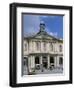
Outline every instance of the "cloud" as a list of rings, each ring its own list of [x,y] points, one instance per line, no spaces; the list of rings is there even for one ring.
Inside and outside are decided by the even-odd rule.
[[[56,37],[58,36],[58,33],[56,32],[50,32],[50,35]]]
[[[51,29],[50,28],[46,28],[46,32],[50,35],[56,37],[58,36],[58,33],[56,32],[51,32]]]
[[[58,33],[56,32],[51,32],[50,28],[46,28],[46,32],[50,35],[56,37],[58,37]]]
[[[39,31],[40,27],[39,26],[41,22],[44,22],[44,18],[43,20],[42,17],[45,18],[49,17],[48,16],[44,16],[34,15],[25,15],[24,13],[23,18],[23,26],[24,36],[29,36],[35,34]],[[46,28],[46,30],[49,34],[49,29]]]
[[[44,22],[44,19],[41,19],[42,17],[47,18],[49,16],[45,16],[33,15],[25,15],[24,13],[23,18],[23,29],[24,33],[23,31],[24,36],[28,36],[35,35],[40,29],[40,27],[39,26],[41,21]],[[45,28],[45,31],[50,35],[56,37],[58,37],[58,32],[54,32],[56,31],[52,32],[51,30],[49,26]],[[49,17],[54,18],[56,16],[51,16]]]
[[[37,33],[39,30],[40,21],[40,17],[35,15],[23,15],[23,24],[24,36],[29,35],[31,35]]]

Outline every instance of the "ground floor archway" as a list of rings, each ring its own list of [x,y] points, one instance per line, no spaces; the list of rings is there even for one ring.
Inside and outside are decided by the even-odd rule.
[[[53,73],[59,73],[63,72],[63,68],[62,70],[63,66],[63,57],[61,56],[54,55],[50,55],[46,54],[48,55],[40,54],[42,55],[31,55],[27,57],[24,57],[23,62],[22,66],[23,64],[23,71],[22,69],[23,75],[32,74],[40,74],[45,73],[43,74],[50,73],[53,71]]]
[[[50,65],[53,66],[54,66],[54,57],[52,56],[50,56]]]
[[[39,64],[40,63],[39,58],[37,55],[35,58],[35,64]]]
[[[47,56],[43,56],[42,59],[43,68],[47,68],[48,63],[47,58]]]

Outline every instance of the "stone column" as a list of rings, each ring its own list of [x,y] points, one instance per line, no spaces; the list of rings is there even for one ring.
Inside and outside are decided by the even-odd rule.
[[[51,67],[50,66],[50,56],[48,55],[47,59],[48,57],[48,64],[47,68]]]
[[[54,65],[56,69],[57,66],[57,56],[55,56],[54,59]]]
[[[42,56],[39,57],[40,63],[41,65],[42,63]]]
[[[32,56],[31,63],[32,67],[31,65],[32,71],[33,72],[35,72],[35,58],[36,57]]]
[[[29,55],[28,60],[28,75],[31,71],[31,57]]]
[[[59,67],[59,56],[57,56],[57,67]]]
[[[32,56],[31,57],[30,63],[31,61],[30,65],[31,63],[31,69],[33,67],[33,63]]]
[[[34,56],[30,56],[28,62],[28,67],[29,71],[28,69],[29,73],[29,74],[33,74],[35,70],[35,63]]]
[[[31,67],[34,68],[35,66],[35,60],[34,56],[31,56]]]
[[[42,56],[40,56],[40,68],[43,73],[43,65],[42,60]]]

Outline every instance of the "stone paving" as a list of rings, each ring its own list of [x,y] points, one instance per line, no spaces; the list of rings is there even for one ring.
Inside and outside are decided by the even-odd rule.
[[[54,74],[59,73],[63,73],[63,69],[61,68],[53,68],[52,70],[43,68],[43,70],[38,69],[40,70],[35,70],[34,75],[41,74]],[[23,75],[28,75],[28,70],[25,66],[23,70]]]
[[[35,73],[38,74],[52,74],[59,73],[63,73],[63,70],[60,68],[61,69],[57,68],[55,69],[51,69],[53,70],[47,69],[43,69],[43,71],[39,70],[35,70]]]

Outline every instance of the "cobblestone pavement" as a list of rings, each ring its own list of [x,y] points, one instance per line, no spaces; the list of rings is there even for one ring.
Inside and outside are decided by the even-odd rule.
[[[57,68],[51,69],[53,70],[43,68],[43,70],[38,69],[40,70],[35,70],[34,75],[41,74],[54,74],[59,73],[63,73],[63,69],[61,68]],[[23,75],[28,75],[28,71],[26,67],[24,67],[23,71]]]
[[[39,70],[35,70],[35,73],[38,74],[54,74],[59,73],[63,73],[63,70],[58,68],[56,69],[51,69],[53,70],[47,69],[43,69],[43,71]]]

